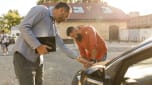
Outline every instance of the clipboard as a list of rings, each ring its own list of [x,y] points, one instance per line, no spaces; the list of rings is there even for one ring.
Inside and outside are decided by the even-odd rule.
[[[47,45],[53,49],[48,49],[47,47],[48,52],[55,52],[56,50],[56,40],[54,36],[50,36],[48,37],[37,37],[37,38],[41,44],[46,45]],[[36,51],[36,53],[37,53],[37,52]]]

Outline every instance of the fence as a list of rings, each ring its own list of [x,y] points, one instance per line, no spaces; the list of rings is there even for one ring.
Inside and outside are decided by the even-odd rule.
[[[119,37],[120,41],[129,41],[138,42],[143,41],[148,38],[151,37],[152,37],[152,28],[150,29],[146,29],[142,28],[144,29],[120,29],[119,32]]]

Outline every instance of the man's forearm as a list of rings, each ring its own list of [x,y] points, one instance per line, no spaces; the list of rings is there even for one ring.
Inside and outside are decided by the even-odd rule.
[[[77,60],[78,61],[83,64],[89,64],[90,62],[90,64],[92,63],[88,60],[82,57],[78,57]]]

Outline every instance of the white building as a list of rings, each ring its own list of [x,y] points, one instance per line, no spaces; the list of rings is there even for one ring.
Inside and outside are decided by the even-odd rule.
[[[19,32],[18,26],[15,26],[11,28],[11,34],[10,34],[12,38],[13,36],[16,42],[17,37],[20,35],[20,30]]]

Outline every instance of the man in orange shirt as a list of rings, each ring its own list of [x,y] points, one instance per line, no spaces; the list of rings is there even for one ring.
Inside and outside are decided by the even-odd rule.
[[[77,44],[78,47],[80,52],[81,58],[80,56],[80,61],[84,66],[85,67],[90,67],[93,63],[101,61],[104,61],[106,59],[107,51],[107,47],[105,42],[103,38],[97,33],[95,28],[92,26],[82,26],[74,27],[70,26],[72,27],[68,27],[66,33],[67,31],[67,36],[69,36],[73,38]]]

